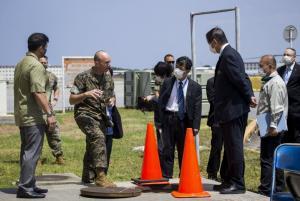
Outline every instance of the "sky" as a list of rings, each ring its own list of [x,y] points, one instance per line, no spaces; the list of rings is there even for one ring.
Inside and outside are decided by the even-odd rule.
[[[191,56],[190,21],[190,13],[239,7],[240,11],[240,27],[241,31],[240,52],[245,61],[254,61],[248,58],[258,58],[265,54],[282,54],[284,49],[290,45],[283,38],[283,31],[286,26],[293,25],[300,31],[300,0],[254,0],[248,1],[240,0],[101,0],[0,0],[0,65],[15,65],[25,54],[27,50],[27,39],[30,34],[36,32],[46,33],[50,40],[47,53],[51,65],[60,65],[62,56],[93,56],[97,50],[105,50],[112,56],[112,66],[138,69],[151,68],[169,52],[177,58],[181,56]],[[196,39],[196,53],[197,59],[196,66],[215,65],[219,55],[213,55],[209,50],[205,37],[206,32],[217,25],[224,30],[231,45],[235,47],[234,12],[217,14],[195,17]],[[299,36],[293,43],[293,47],[300,52],[300,41]]]

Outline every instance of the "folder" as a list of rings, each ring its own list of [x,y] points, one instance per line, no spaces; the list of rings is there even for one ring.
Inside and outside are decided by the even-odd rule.
[[[256,121],[257,119],[257,123],[260,133],[260,137],[267,137],[268,135],[268,130],[270,126],[271,116],[271,114],[269,113],[263,113],[259,115],[258,114]],[[286,118],[283,112],[282,112],[280,117],[278,121],[277,130],[277,132],[287,131],[287,125]]]

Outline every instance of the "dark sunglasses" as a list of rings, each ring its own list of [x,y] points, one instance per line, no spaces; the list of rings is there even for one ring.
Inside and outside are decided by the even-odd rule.
[[[166,63],[170,64],[174,64],[176,62],[174,61],[169,61]]]

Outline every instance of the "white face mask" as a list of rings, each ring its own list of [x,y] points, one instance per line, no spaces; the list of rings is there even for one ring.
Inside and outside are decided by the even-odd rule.
[[[217,54],[217,53],[216,49],[211,46],[211,44],[209,44],[209,48],[212,53]]]
[[[159,76],[155,76],[155,82],[158,83],[162,83],[163,82],[163,78]]]
[[[285,56],[282,58],[282,62],[286,65],[291,65],[293,62],[293,60],[291,56]]]
[[[180,70],[179,68],[175,68],[174,71],[174,75],[178,80],[179,78],[179,80],[183,78],[184,76],[185,71]]]

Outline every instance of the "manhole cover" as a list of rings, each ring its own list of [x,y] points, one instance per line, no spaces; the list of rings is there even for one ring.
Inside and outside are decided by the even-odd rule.
[[[142,190],[137,188],[133,188],[117,187],[108,188],[96,187],[90,187],[86,188],[83,188],[80,190],[81,194],[81,196],[88,197],[110,198],[120,198],[135,197],[141,195]]]
[[[42,176],[38,176],[36,177],[37,181],[59,181],[66,180],[70,178],[69,176],[61,175],[44,175]]]

